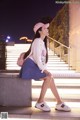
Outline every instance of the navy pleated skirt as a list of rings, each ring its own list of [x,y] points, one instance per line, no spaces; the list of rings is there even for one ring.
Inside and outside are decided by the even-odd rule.
[[[38,64],[34,64],[36,63],[32,60],[33,59],[27,58],[23,64],[23,65],[20,71],[19,77],[24,79],[29,80],[33,79],[36,80],[41,80],[39,79],[43,78],[47,76],[44,72],[42,74],[41,71],[37,65]]]

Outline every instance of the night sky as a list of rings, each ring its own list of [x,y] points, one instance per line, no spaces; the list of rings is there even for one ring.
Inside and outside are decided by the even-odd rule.
[[[27,36],[30,39],[32,39],[34,35],[33,28],[34,24],[40,21],[43,17],[49,17],[54,18],[59,10],[61,9],[63,5],[61,4],[56,4],[55,1],[57,0],[0,0],[0,36],[3,35],[4,39],[5,39],[7,35],[11,36],[10,42],[11,41],[19,42],[20,41],[19,38],[23,36]]]

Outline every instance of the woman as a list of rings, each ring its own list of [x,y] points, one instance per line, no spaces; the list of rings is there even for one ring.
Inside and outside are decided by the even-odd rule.
[[[35,37],[29,50],[24,56],[25,61],[24,62],[20,73],[20,77],[27,80],[33,79],[38,80],[43,80],[43,82],[41,90],[40,96],[35,106],[37,108],[44,111],[50,111],[50,109],[48,105],[44,102],[44,97],[48,88],[50,88],[52,92],[55,97],[57,102],[56,107],[55,109],[58,110],[66,111],[70,111],[71,109],[63,103],[59,95],[57,90],[53,79],[53,75],[47,70],[46,65],[48,61],[48,56],[47,45],[47,41],[48,31],[49,23],[45,24],[41,23],[37,23],[34,27]]]

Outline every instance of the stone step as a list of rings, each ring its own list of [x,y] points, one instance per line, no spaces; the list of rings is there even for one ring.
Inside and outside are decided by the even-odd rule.
[[[56,84],[57,88],[61,88],[62,89],[66,88],[67,89],[80,89],[80,84],[76,83],[78,84],[75,83],[74,85],[73,83],[69,84],[70,83],[66,84],[63,84],[59,83],[61,84]],[[34,85],[31,87],[36,88],[41,88],[41,85]]]
[[[73,79],[69,78],[64,78],[66,79],[60,78],[62,79],[58,78],[58,79],[55,78],[54,80],[57,87],[59,88],[63,88],[64,90],[64,88],[69,89],[80,89],[80,79],[78,78]],[[41,88],[43,81],[36,81],[32,80],[32,87],[35,88]]]
[[[78,88],[80,84],[80,77],[78,77],[78,74],[76,78],[76,74],[73,74],[72,79],[71,77],[67,77],[63,78],[64,77],[60,78],[61,77],[57,78],[55,76],[54,80],[57,86],[60,86],[58,87],[63,86],[64,88],[64,86],[68,87],[72,87],[70,86],[75,87],[77,86]],[[6,70],[8,71],[2,70],[0,70],[0,77],[7,77],[5,78],[10,77],[12,77],[13,78],[18,76],[19,75],[19,71],[17,69],[16,71],[14,70],[10,71],[12,70]],[[32,85],[33,87],[36,86],[38,87],[41,86],[43,81],[38,81],[32,80]],[[74,75],[74,79],[73,77]],[[80,75],[80,74],[79,73],[79,75]]]
[[[80,77],[80,73],[76,73],[73,71],[68,71],[70,70],[62,71],[64,70],[60,71],[49,71],[52,72],[52,73],[54,77],[54,79],[60,79],[58,78],[62,79],[66,79],[64,80],[69,79],[70,82],[70,79],[73,79],[74,82],[74,79],[78,79],[79,81]],[[0,76],[5,76],[6,78],[6,75],[11,77],[12,75],[12,77],[16,76],[16,78],[19,74],[20,66],[19,69],[15,69],[5,70],[0,70]]]
[[[72,102],[77,102],[75,101],[80,102],[80,89],[69,89],[63,88],[65,89],[61,88],[59,88],[57,89],[60,95],[63,100],[69,102],[67,101]],[[38,99],[40,94],[41,88],[32,88],[32,97],[33,101]],[[55,98],[50,89],[48,89],[45,96],[45,100],[50,101],[55,101]]]
[[[78,77],[74,78],[54,78],[55,83],[58,84],[69,84],[67,83],[72,84],[72,83],[75,84],[79,84],[80,82],[80,78],[76,78]],[[32,84],[35,85],[40,85],[44,82],[40,80],[41,81],[39,81],[32,79]],[[14,73],[13,73],[14,75],[16,74]],[[17,74],[18,74],[18,73],[17,72]]]
[[[55,103],[53,103],[54,106],[51,107],[51,112],[43,112],[35,108],[34,106],[30,107],[13,107],[15,108],[11,107],[4,107],[3,109],[3,106],[0,110],[3,110],[5,113],[7,111],[9,113],[8,116],[9,118],[7,119],[11,119],[9,120],[14,119],[16,118],[18,120],[19,119],[24,120],[22,119],[33,120],[46,120],[44,119],[51,120],[80,120],[80,109],[78,108],[71,108],[71,112],[66,112],[56,111],[55,109]],[[50,105],[49,103],[48,105]],[[69,103],[68,104],[69,106]]]
[[[60,64],[55,63],[57,64],[53,63],[51,64],[47,64],[48,67],[69,67],[68,64],[61,64],[59,63]]]
[[[66,69],[71,69],[69,67],[67,64],[61,64],[61,63],[60,64],[47,64],[47,68],[49,68],[50,69],[51,68],[51,70],[53,69],[54,70],[54,69],[58,69],[59,68],[59,69],[66,68]],[[12,60],[11,60],[10,59],[6,61],[6,64],[8,66],[10,65],[11,66],[11,65],[14,66],[15,63],[17,65],[17,59],[13,59],[11,58]],[[13,64],[12,63],[13,63]]]
[[[72,98],[61,97],[64,102],[75,102],[80,103],[80,99],[76,99]],[[44,101],[45,100],[47,102],[55,102],[56,101],[54,97],[53,98],[45,97]],[[39,97],[38,95],[38,97],[34,97],[34,94],[33,96],[32,101],[37,101]],[[61,96],[61,95],[60,94],[60,96]]]

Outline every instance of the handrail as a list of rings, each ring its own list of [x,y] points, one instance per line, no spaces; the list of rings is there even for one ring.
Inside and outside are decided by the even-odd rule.
[[[48,38],[57,43],[63,47],[67,48],[68,52],[68,60],[69,70],[70,68],[70,45],[69,47],[56,40],[52,38],[49,36],[47,36]],[[61,59],[62,53],[62,52],[61,50],[60,57]]]
[[[67,49],[71,48],[67,46],[58,41],[54,39],[49,36],[46,36],[50,39],[51,39],[57,43],[67,48]]]

